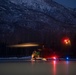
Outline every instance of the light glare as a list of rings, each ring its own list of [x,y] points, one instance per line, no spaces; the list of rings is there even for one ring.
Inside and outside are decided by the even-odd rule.
[[[39,46],[38,44],[28,43],[24,43],[26,44],[23,44],[11,45],[8,47],[28,47]]]

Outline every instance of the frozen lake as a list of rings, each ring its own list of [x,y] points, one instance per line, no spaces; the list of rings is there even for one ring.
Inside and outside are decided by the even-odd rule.
[[[6,62],[0,63],[0,75],[76,75],[76,61],[56,61],[53,60],[49,61],[38,61],[34,62],[36,61],[32,61],[18,62]]]

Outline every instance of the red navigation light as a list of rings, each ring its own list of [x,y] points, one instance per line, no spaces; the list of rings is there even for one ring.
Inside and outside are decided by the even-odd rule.
[[[56,58],[56,56],[51,57],[55,60]]]

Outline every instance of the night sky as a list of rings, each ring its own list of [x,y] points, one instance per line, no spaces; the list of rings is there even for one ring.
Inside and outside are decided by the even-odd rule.
[[[65,6],[65,7],[76,8],[76,0],[53,0],[55,1]]]

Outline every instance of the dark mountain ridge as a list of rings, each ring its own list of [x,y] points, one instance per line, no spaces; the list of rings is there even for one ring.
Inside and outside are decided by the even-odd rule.
[[[73,14],[72,14],[70,10],[61,5],[57,3],[52,0],[12,0],[14,1],[10,0],[0,0],[0,40],[1,42],[5,42],[7,44],[14,44],[28,42],[33,42],[40,43],[51,44],[55,42],[58,43],[58,40],[59,42],[61,38],[67,36],[71,38],[75,38],[74,37],[76,34],[76,16],[75,18]]]

